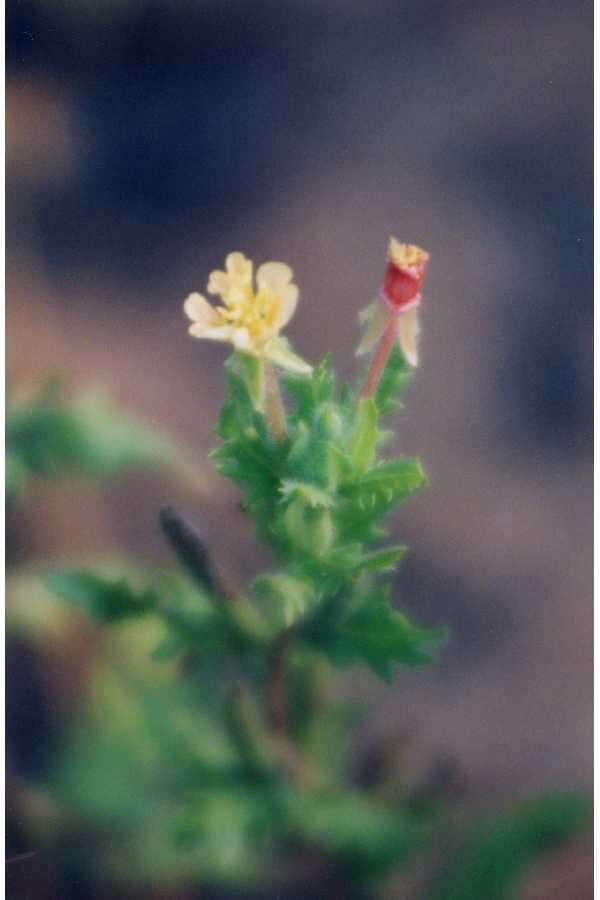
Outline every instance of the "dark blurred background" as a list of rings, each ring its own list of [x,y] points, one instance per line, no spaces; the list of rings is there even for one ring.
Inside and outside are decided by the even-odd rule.
[[[384,691],[364,676],[351,685],[373,701],[366,736],[409,727],[421,752],[442,752],[459,760],[476,802],[489,803],[548,786],[587,788],[591,784],[592,668],[592,405],[591,4],[587,0],[376,2],[349,0],[284,0],[277,3],[191,0],[8,0],[7,316],[9,385],[42,379],[49,370],[67,372],[75,382],[109,383],[121,403],[188,442],[203,469],[223,391],[224,348],[188,339],[181,303],[234,248],[257,260],[282,259],[293,267],[303,298],[289,333],[300,352],[313,360],[331,348],[338,369],[353,373],[358,313],[379,287],[388,235],[423,245],[433,254],[423,310],[422,362],[398,425],[396,449],[422,455],[432,484],[395,519],[394,530],[412,548],[397,579],[398,600],[425,624],[449,623],[453,638],[441,663],[429,673],[402,674]],[[133,477],[100,492],[88,486],[38,487],[18,515],[19,537],[11,550],[19,560],[69,557],[117,547],[144,559],[166,559],[154,520],[168,489],[149,478]],[[204,522],[224,564],[243,579],[265,562],[237,509],[235,492],[214,475],[206,498],[186,498],[188,511]],[[560,897],[589,896],[572,887]]]

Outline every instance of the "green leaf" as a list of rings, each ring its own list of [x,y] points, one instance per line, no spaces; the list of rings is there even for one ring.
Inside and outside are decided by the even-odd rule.
[[[10,462],[9,473],[9,488],[23,482],[26,475],[34,475],[50,479],[76,475],[97,478],[110,476],[131,467],[152,465],[167,466],[191,476],[191,472],[180,451],[166,438],[116,411],[102,392],[88,391],[70,405],[53,394],[41,396],[31,403],[19,403],[8,410],[6,425],[6,444]]]
[[[314,509],[319,508],[331,508],[334,504],[334,498],[326,491],[314,485],[304,482],[287,479],[281,482],[280,491],[284,500],[292,499],[298,497],[310,507]]]
[[[384,573],[388,573],[394,571],[398,562],[402,559],[407,551],[407,547],[403,545],[387,548],[364,555],[357,566],[362,570],[371,571],[378,571]]]
[[[335,528],[333,518],[330,510],[324,506],[316,507],[308,504],[301,498],[297,496],[287,504],[281,520],[281,525],[287,538],[289,549],[289,553],[293,558],[307,556],[319,560],[321,564],[330,552],[335,539]]]
[[[154,609],[157,602],[157,595],[151,590],[136,591],[124,579],[116,581],[100,577],[90,572],[72,570],[54,571],[45,578],[46,587],[53,593],[82,610],[95,619],[101,622],[116,622],[142,616]]]
[[[378,435],[377,426],[378,412],[374,400],[369,398],[359,400],[356,424],[350,441],[350,453],[356,472],[361,474],[371,467],[374,461]]]
[[[185,645],[180,636],[176,635],[170,635],[161,641],[155,648],[152,653],[152,660],[159,662],[167,662],[173,660],[183,652]]]
[[[222,409],[216,431],[223,440],[238,439],[245,430],[255,426],[255,411],[262,409],[263,395],[263,386],[262,381],[264,374],[262,366],[257,358],[248,354],[237,352],[231,355],[226,361],[225,366],[227,374],[227,399]]]
[[[356,481],[342,486],[341,493],[347,498],[349,506],[343,522],[348,534],[353,535],[368,530],[371,524],[395,506],[406,499],[416,490],[426,484],[426,476],[418,459],[407,458],[380,464],[371,469]]]
[[[335,489],[342,483],[350,480],[353,473],[353,466],[351,458],[345,451],[331,443],[326,444],[326,464],[327,478],[329,486]]]
[[[183,809],[176,816],[174,832],[180,861],[194,860],[196,864],[196,879],[211,879],[223,885],[237,885],[239,890],[245,891],[260,877],[267,878],[271,870],[270,862],[282,827],[279,810],[271,791],[263,785],[253,786],[238,783],[207,786],[203,789],[192,789]]]
[[[591,826],[591,810],[589,801],[580,795],[553,793],[523,803],[498,818],[479,821],[468,834],[461,849],[454,853],[450,862],[439,874],[428,888],[422,900],[511,900],[526,870],[543,852],[557,848]]]
[[[393,664],[418,665],[430,663],[437,649],[446,636],[446,630],[421,628],[411,623],[407,616],[393,608],[386,591],[370,595],[333,633],[325,638],[324,650],[334,664],[345,667],[356,662],[364,662],[384,680],[391,680]]]
[[[253,588],[260,598],[261,609],[270,624],[278,631],[291,626],[306,615],[315,605],[316,599],[313,587],[310,581],[282,573],[261,576],[254,581]]]
[[[269,342],[266,353],[269,359],[276,365],[290,372],[302,375],[309,375],[313,372],[313,367],[298,355],[292,351],[288,339],[281,337],[275,337]]]
[[[342,865],[345,873],[357,878],[370,878],[374,875],[381,875],[391,866],[397,865],[406,854],[424,844],[429,834],[428,828],[406,816],[376,805],[356,792],[348,790],[344,793],[336,794],[317,795],[308,793],[291,795],[289,799],[290,816],[296,828],[303,836],[334,855]]]
[[[412,379],[412,374],[398,346],[395,343],[375,394],[375,402],[380,415],[384,416],[401,409],[403,405],[397,396],[400,392]]]
[[[259,509],[264,508],[268,510],[280,499],[280,483],[274,457],[270,449],[254,427],[251,426],[239,434],[238,438],[229,440],[211,453],[220,473],[230,478],[241,487],[249,504],[257,504]]]
[[[296,411],[291,420],[311,421],[318,407],[322,404],[333,400],[335,387],[335,380],[331,370],[330,356],[328,354],[313,371],[310,377],[304,377],[291,373],[283,375],[283,382],[297,404]]]

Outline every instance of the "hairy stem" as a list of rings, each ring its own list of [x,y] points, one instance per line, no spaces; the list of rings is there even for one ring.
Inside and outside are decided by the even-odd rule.
[[[360,393],[360,398],[366,398],[373,397],[377,389],[381,377],[384,371],[395,341],[397,334],[397,315],[392,315],[380,339],[367,374],[365,382]]]

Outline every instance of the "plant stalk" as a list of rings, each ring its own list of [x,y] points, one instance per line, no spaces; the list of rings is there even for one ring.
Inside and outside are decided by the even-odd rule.
[[[284,440],[287,436],[287,431],[285,411],[279,385],[278,379],[272,364],[269,360],[264,360],[264,366],[265,388],[265,414],[270,426],[272,433],[276,440]]]
[[[289,634],[285,631],[274,643],[267,660],[267,673],[265,687],[265,704],[268,723],[272,734],[285,736],[287,728],[287,662],[289,642]]]
[[[367,374],[365,382],[360,393],[360,398],[368,398],[373,397],[376,392],[380,379],[384,371],[395,341],[397,334],[397,326],[398,318],[397,314],[393,314],[390,319],[380,339]]]

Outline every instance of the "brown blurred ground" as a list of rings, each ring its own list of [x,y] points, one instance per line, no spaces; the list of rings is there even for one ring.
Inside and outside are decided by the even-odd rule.
[[[303,297],[290,334],[303,355],[315,359],[329,349],[345,375],[352,373],[358,311],[377,290],[388,234],[425,245],[433,254],[423,313],[422,364],[398,424],[397,448],[422,455],[432,484],[396,518],[394,529],[412,551],[398,578],[398,600],[426,623],[450,623],[453,639],[441,664],[430,673],[400,674],[393,687],[383,691],[367,678],[356,679],[374,707],[368,734],[415,727],[424,752],[441,751],[459,758],[478,805],[546,786],[587,787],[591,784],[592,719],[591,376],[590,48],[588,3],[342,3],[322,4],[110,3],[110,8],[37,3],[9,5],[8,134],[8,378],[16,385],[59,368],[77,382],[108,382],[124,405],[182,436],[204,466],[223,389],[222,349],[188,339],[180,303],[233,248],[258,259],[284,259],[293,266]],[[155,513],[171,488],[137,476],[105,489],[39,487],[19,516],[19,558],[58,557],[123,545],[134,554],[166,559],[155,528]],[[241,579],[265,563],[237,510],[235,492],[214,476],[209,498],[179,497],[204,525],[224,563]],[[586,898],[585,884],[556,896]],[[526,897],[555,897],[545,886]],[[572,865],[586,870],[584,850]]]

